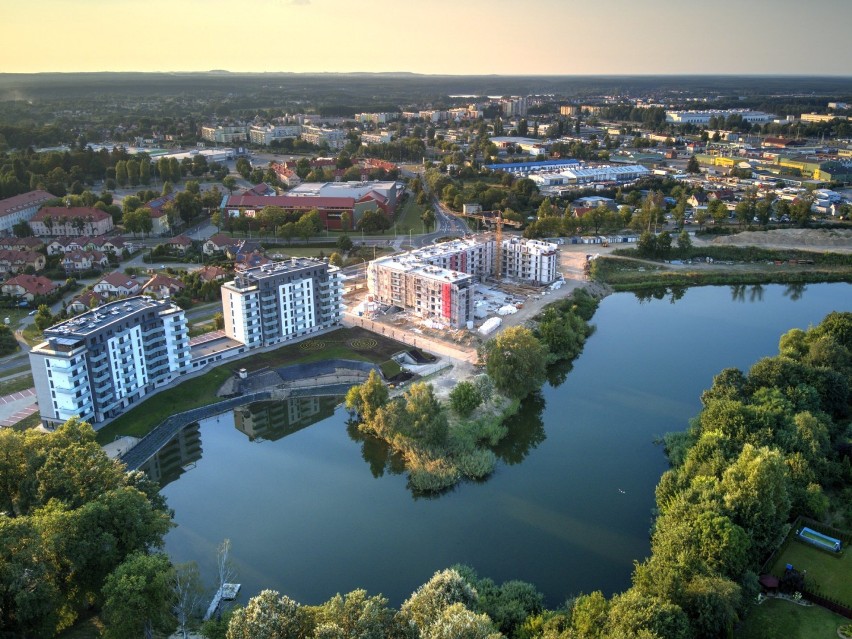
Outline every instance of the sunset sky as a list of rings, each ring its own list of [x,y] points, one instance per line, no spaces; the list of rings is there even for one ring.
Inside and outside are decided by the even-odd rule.
[[[0,0],[0,72],[85,71],[289,71],[296,72],[407,71],[432,74],[795,74],[852,75],[852,0],[524,0],[243,0]]]

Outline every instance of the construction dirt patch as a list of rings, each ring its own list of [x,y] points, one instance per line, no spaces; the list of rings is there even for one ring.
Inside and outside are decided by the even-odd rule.
[[[852,230],[848,229],[777,229],[768,231],[748,231],[732,235],[715,237],[711,239],[695,238],[694,242],[696,246],[708,245],[753,246],[767,248],[796,249],[823,252],[852,253]]]

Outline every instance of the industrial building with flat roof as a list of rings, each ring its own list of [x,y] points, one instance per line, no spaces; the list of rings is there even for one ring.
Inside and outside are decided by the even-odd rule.
[[[221,291],[226,335],[250,348],[273,345],[337,325],[342,317],[342,275],[338,269],[322,261],[305,258],[292,259],[247,269],[238,273],[234,281],[223,284]]]
[[[58,425],[73,417],[78,417],[91,423],[97,423],[118,415],[152,391],[185,373],[190,361],[188,331],[184,311],[172,303],[143,297],[132,297],[104,305],[44,330],[45,341],[31,350],[29,356],[42,421],[49,425]]]

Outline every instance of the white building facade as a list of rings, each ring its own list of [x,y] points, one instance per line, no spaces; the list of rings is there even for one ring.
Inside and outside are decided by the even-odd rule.
[[[156,389],[186,372],[190,361],[188,330],[183,310],[167,301],[159,301],[144,297],[135,297],[104,305],[45,330],[45,341],[30,351],[30,361],[42,420],[48,425],[58,425],[70,418],[77,417],[94,424],[118,415]]]
[[[239,273],[234,281],[226,283],[221,287],[226,335],[252,348],[280,343],[340,324],[342,316],[342,302],[343,276],[337,268],[318,260],[295,258],[288,261],[274,263],[245,270]]]

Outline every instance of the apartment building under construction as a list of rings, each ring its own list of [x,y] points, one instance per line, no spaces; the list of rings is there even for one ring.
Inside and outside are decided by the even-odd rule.
[[[460,329],[474,319],[473,307],[475,282],[493,274],[496,255],[496,240],[490,236],[484,235],[439,244],[370,262],[367,273],[369,291],[378,303],[400,307],[420,317]],[[502,240],[502,276],[531,284],[540,285],[548,284],[558,279],[558,246],[550,243],[513,237]]]

